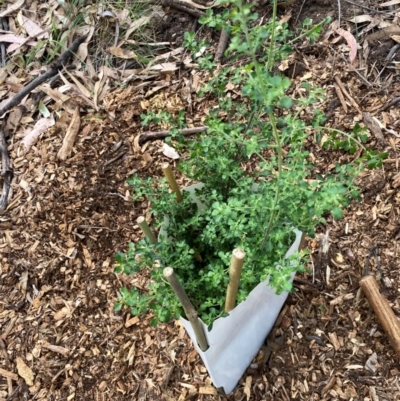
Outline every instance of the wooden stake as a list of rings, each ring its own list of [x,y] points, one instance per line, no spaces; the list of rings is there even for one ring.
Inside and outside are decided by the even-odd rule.
[[[182,201],[182,195],[178,185],[176,181],[170,166],[169,163],[163,163],[162,166],[163,171],[169,183],[171,190],[175,192],[176,193],[177,201],[178,203]]]
[[[233,250],[232,255],[229,273],[229,277],[230,279],[227,290],[225,306],[225,312],[229,312],[234,309],[236,302],[237,293],[242,269],[245,255],[245,252],[238,248]]]
[[[360,285],[365,295],[373,309],[378,319],[398,357],[400,357],[400,322],[395,315],[388,302],[385,297],[383,297],[379,291],[379,286],[373,275],[366,275],[360,281]]]
[[[182,305],[186,315],[193,329],[197,342],[199,346],[202,351],[206,351],[209,347],[207,342],[203,328],[198,316],[197,312],[189,299],[184,289],[180,283],[173,270],[171,267],[166,267],[163,271],[164,277],[166,278]]]
[[[157,239],[153,233],[145,220],[146,219],[142,216],[141,216],[137,218],[137,223],[151,244],[152,243],[157,243]]]

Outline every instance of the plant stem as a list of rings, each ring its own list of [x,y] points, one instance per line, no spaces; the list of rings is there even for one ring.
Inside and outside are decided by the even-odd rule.
[[[325,127],[317,126],[312,128],[316,128],[333,132],[336,132],[341,134],[347,137],[348,139],[353,141],[359,145],[363,151],[367,151],[366,147],[358,140],[354,138],[355,137],[350,134],[335,128]]]
[[[261,247],[263,249],[273,224],[276,214],[276,207],[279,202],[280,192],[280,181],[282,174],[282,167],[283,161],[282,146],[274,114],[270,111],[268,114],[272,127],[272,131],[275,142],[278,166],[278,173],[273,207],[266,228],[263,241]],[[267,91],[264,84],[260,70],[260,65],[257,61],[256,57],[255,50],[252,46],[248,29],[247,24],[242,21],[242,26],[251,55],[258,82],[259,82],[261,91],[264,99],[267,99]],[[275,33],[277,13],[277,0],[273,0],[273,12],[271,28],[271,33],[269,53],[267,69],[270,73],[274,64],[274,51]]]
[[[279,135],[277,128],[275,116],[271,113],[269,113],[269,116],[272,127],[273,134],[276,144],[276,149],[278,160],[278,175],[276,184],[276,188],[273,206],[271,211],[269,220],[266,228],[264,234],[264,238],[260,249],[264,249],[268,237],[276,216],[276,207],[279,203],[280,191],[280,179],[282,175],[283,156],[282,152],[282,148]]]
[[[272,28],[270,42],[268,59],[267,66],[267,70],[271,72],[274,62],[274,52],[275,32],[276,25],[277,9],[277,0],[273,0],[273,10],[272,21],[271,30]]]
[[[326,23],[326,18],[320,22],[302,34],[291,40],[287,42],[288,45],[292,44],[307,35],[318,27],[321,26]]]

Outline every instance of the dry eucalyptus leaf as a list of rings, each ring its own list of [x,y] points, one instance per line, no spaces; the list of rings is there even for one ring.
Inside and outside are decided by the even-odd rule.
[[[350,32],[345,30],[339,27],[336,31],[337,33],[346,39],[346,41],[350,48],[350,52],[349,57],[351,63],[353,63],[356,58],[357,54],[357,46],[358,46],[355,38]]]
[[[400,0],[390,0],[390,1],[380,4],[379,7],[388,7],[393,5],[400,4]]]
[[[120,58],[124,59],[128,59],[137,58],[137,57],[136,53],[130,50],[119,48],[121,47],[110,46],[112,47],[107,48],[107,51],[114,56]]]
[[[30,37],[35,37],[39,39],[46,38],[46,40],[49,36],[49,33],[45,31],[38,25],[33,21],[22,14],[20,12],[18,15],[18,20],[21,26],[23,26]]]
[[[358,24],[366,22],[369,22],[373,20],[373,18],[371,15],[365,14],[364,15],[360,15],[355,17],[348,20],[350,22],[354,22],[352,23]]]
[[[24,5],[25,1],[26,0],[20,0],[15,3],[16,4],[11,5],[4,11],[0,13],[0,18],[4,17],[16,11]]]
[[[393,39],[396,43],[400,43],[400,35],[393,35],[389,37],[391,37],[391,39]]]

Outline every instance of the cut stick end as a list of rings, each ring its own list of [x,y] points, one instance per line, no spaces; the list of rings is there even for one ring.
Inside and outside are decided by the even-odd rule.
[[[140,224],[144,222],[145,220],[144,216],[139,216],[136,221],[138,225],[139,224]]]
[[[171,277],[174,271],[173,272],[173,268],[169,267],[165,267],[167,268],[164,268],[163,273],[164,277],[168,278]]]
[[[241,260],[245,258],[246,253],[242,250],[238,248],[237,248],[233,250],[232,255],[237,259]]]
[[[171,165],[167,162],[164,163],[163,162],[161,166],[163,170],[165,170],[169,168],[170,166]]]

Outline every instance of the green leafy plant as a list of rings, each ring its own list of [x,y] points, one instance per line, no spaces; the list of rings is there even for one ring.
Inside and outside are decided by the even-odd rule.
[[[294,227],[313,236],[315,227],[330,214],[335,218],[341,218],[344,210],[358,193],[353,181],[364,164],[338,165],[328,174],[313,174],[313,165],[305,146],[312,130],[319,132],[325,116],[316,112],[309,127],[299,116],[324,99],[323,91],[308,84],[304,85],[305,94],[299,99],[286,95],[291,83],[287,77],[274,72],[274,61],[285,59],[290,51],[289,40],[291,34],[286,25],[277,23],[275,1],[273,19],[261,26],[256,25],[257,14],[252,13],[250,5],[234,0],[232,9],[221,16],[214,16],[210,9],[202,22],[221,29],[230,29],[231,40],[227,53],[232,60],[242,60],[235,68],[221,67],[202,90],[202,95],[218,101],[218,107],[212,108],[206,122],[208,131],[185,143],[187,152],[177,168],[194,182],[200,182],[205,185],[196,191],[197,198],[205,207],[198,209],[187,192],[183,191],[183,201],[177,204],[174,193],[170,193],[166,180],[140,179],[137,175],[128,181],[135,190],[135,200],[146,198],[152,205],[151,211],[156,230],[163,226],[166,234],[160,236],[158,243],[152,244],[145,239],[136,244],[130,244],[128,252],[117,255],[117,272],[134,273],[147,268],[151,278],[147,292],[123,289],[116,305],[117,310],[126,304],[136,316],[149,309],[154,310],[153,324],[178,317],[182,312],[180,305],[162,274],[163,267],[172,266],[204,322],[211,324],[216,317],[224,316],[223,306],[229,277],[227,271],[232,250],[239,247],[246,252],[237,301],[242,302],[257,284],[267,279],[278,293],[291,290],[290,276],[295,272],[304,270],[304,253],[298,252],[286,260],[285,255],[294,238]],[[300,37],[314,40],[319,28],[306,26]],[[235,87],[241,91],[241,98],[234,100],[227,87]],[[186,35],[186,40],[193,52],[197,51],[194,36]],[[141,117],[145,123],[154,122],[154,114]],[[356,144],[363,138],[356,135],[354,139]]]

